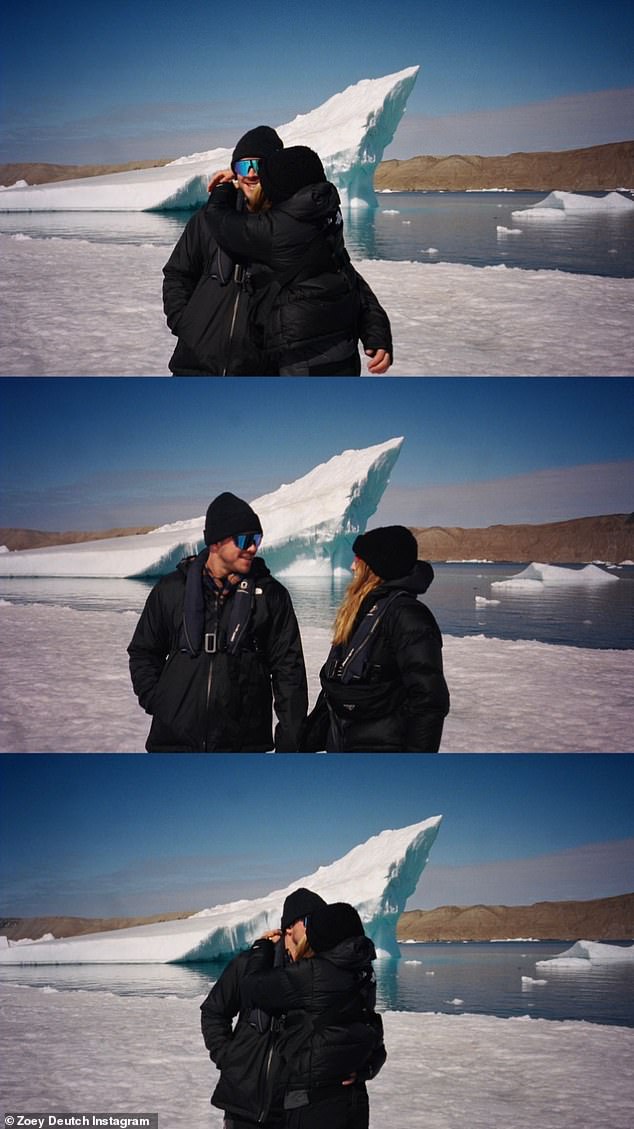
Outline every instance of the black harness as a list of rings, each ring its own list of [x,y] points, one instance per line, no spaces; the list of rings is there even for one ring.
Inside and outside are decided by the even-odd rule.
[[[346,646],[338,645],[332,648],[329,656],[327,668],[327,678],[337,681],[344,685],[361,681],[366,671],[372,644],[378,629],[389,606],[404,593],[398,590],[377,598],[359,623]]]
[[[205,596],[203,574],[209,550],[205,547],[192,562],[187,572],[180,644],[179,649],[194,657],[202,652],[213,654],[221,651],[230,654],[235,654],[244,646],[252,617],[255,601],[256,581],[252,576],[241,580],[228,599],[219,614],[216,630],[212,632],[205,632]]]

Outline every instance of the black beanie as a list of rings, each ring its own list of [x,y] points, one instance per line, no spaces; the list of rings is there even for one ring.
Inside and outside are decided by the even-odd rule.
[[[260,180],[265,197],[274,204],[288,199],[305,186],[320,183],[325,183],[327,179],[321,160],[315,151],[305,146],[293,146],[267,155],[260,165]]]
[[[317,910],[326,906],[326,902],[316,893],[306,888],[299,888],[286,897],[283,907],[281,923],[282,932],[299,919],[310,916]]]
[[[364,561],[377,576],[385,580],[392,580],[406,576],[414,569],[418,555],[417,542],[410,530],[403,526],[380,527],[360,535],[355,540],[352,547],[357,557]]]
[[[242,533],[263,533],[259,518],[248,503],[229,492],[225,492],[216,497],[210,504],[207,510],[204,533],[204,539],[207,546],[211,545],[235,534]]]
[[[315,953],[328,951],[347,938],[365,935],[362,923],[357,911],[351,904],[341,902],[323,906],[308,919],[307,932],[308,943]]]
[[[232,155],[231,163],[232,167],[239,159],[250,157],[265,157],[283,148],[283,142],[273,128],[268,126],[260,126],[246,132],[238,141]]]

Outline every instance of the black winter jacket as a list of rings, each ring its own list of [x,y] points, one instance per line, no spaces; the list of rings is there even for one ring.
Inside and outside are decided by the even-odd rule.
[[[397,591],[401,594],[386,610],[368,655],[366,668],[361,680],[344,685],[333,674],[333,661],[342,655],[335,647],[320,672],[322,691],[308,720],[305,747],[309,750],[324,749],[330,752],[438,752],[444,719],[449,710],[449,694],[443,673],[441,633],[432,612],[416,597],[427,590],[433,578],[433,569],[427,562],[419,561],[408,577],[382,583],[362,603],[352,633],[378,597]]]
[[[272,363],[287,366],[296,361],[309,360],[339,348],[342,357],[357,350],[359,337],[367,349],[385,348],[392,356],[393,350],[389,320],[369,286],[353,267],[344,244],[339,195],[334,185],[325,183],[308,186],[270,210],[254,214],[236,211],[234,186],[226,183],[218,186],[210,197],[208,219],[209,225],[220,246],[230,254],[269,268],[273,274],[271,295],[264,289],[252,312],[253,332]]]
[[[240,987],[251,959],[251,952],[244,952],[237,955],[224,970],[201,1006],[201,1027],[205,1044],[212,1060],[220,1070],[220,1077],[211,1099],[211,1103],[238,1118],[268,1125],[282,1122],[282,1096],[275,1091],[272,1067],[272,1048],[278,1036],[279,1023],[262,1010],[241,1007]],[[283,951],[276,947],[276,962],[283,963]],[[237,1016],[235,1027],[233,1021]]]
[[[197,557],[183,559],[175,571],[165,576],[152,589],[128,649],[132,683],[140,704],[153,718],[146,747],[149,752],[259,752],[273,749],[272,704],[274,700],[278,722],[275,733],[276,751],[297,751],[299,730],[306,712],[307,700],[306,677],[298,626],[288,591],[272,577],[262,558],[254,558],[250,574],[256,581],[253,613],[244,646],[234,655],[221,648],[213,654],[202,651],[194,656],[183,649],[182,629],[186,576]],[[207,590],[205,601],[205,631],[221,631],[226,622],[229,600],[219,604],[216,595]]]
[[[355,1073],[361,1082],[376,1075],[386,1059],[381,1019],[374,1011],[375,991],[371,962],[377,956],[372,941],[364,936],[349,938],[328,951],[283,968],[272,968],[274,945],[268,941],[257,941],[252,952],[252,965],[248,966],[240,988],[241,1001],[245,1007],[260,1007],[273,1016],[285,1016],[284,1025],[277,1047],[280,1057],[289,1061],[285,1083],[287,1091],[304,1090],[315,1093],[322,1087],[337,1085]],[[321,1017],[326,1021],[314,1031],[306,1023],[319,1022]],[[261,972],[268,963],[270,970]]]
[[[233,259],[219,248],[208,223],[209,202],[191,217],[164,268],[163,301],[168,327],[179,340],[169,364],[170,370],[176,375],[275,375],[277,370],[268,371],[263,353],[256,346],[250,331],[250,305],[256,296],[270,281],[270,271],[261,265],[252,265]]]

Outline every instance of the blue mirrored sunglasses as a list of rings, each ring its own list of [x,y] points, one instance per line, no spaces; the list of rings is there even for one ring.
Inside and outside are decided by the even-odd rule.
[[[231,536],[234,543],[239,550],[243,551],[254,545],[257,551],[261,543],[263,535],[260,533],[244,533]]]
[[[257,176],[259,174],[260,162],[260,158],[246,158],[235,161],[233,165],[233,169],[236,174],[240,176],[246,177],[252,169]]]

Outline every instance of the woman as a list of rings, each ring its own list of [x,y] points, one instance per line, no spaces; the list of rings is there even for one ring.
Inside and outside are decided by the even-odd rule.
[[[386,1059],[381,1019],[374,1010],[376,989],[371,962],[377,957],[372,941],[366,937],[357,911],[345,902],[317,908],[306,920],[306,934],[293,950],[293,965],[273,970],[274,944],[272,939],[256,941],[241,989],[242,1006],[263,1008],[269,1014],[286,1017],[276,1051],[278,1065],[277,1086],[284,1110],[283,1129],[367,1129],[369,1113],[365,1080],[374,1077]]]
[[[449,709],[449,696],[443,673],[441,634],[433,614],[416,597],[426,591],[433,578],[433,570],[427,562],[417,560],[417,543],[412,533],[403,526],[380,527],[357,537],[352,547],[356,556],[353,565],[354,576],[336,616],[332,650],[320,673],[322,691],[307,724],[305,742],[307,751],[325,750],[333,752],[438,752],[444,719]]]
[[[358,341],[361,336],[367,354],[372,358],[368,366],[371,373],[385,373],[391,362],[392,346],[389,320],[370,288],[352,266],[344,244],[339,193],[327,180],[319,156],[306,146],[297,146],[276,151],[255,162],[262,191],[269,206],[258,212],[235,212],[234,168],[216,176],[207,212],[209,226],[220,247],[233,256],[271,268],[270,284],[261,290],[251,308],[251,329],[254,342],[264,353],[267,370],[284,375],[360,375]]]

